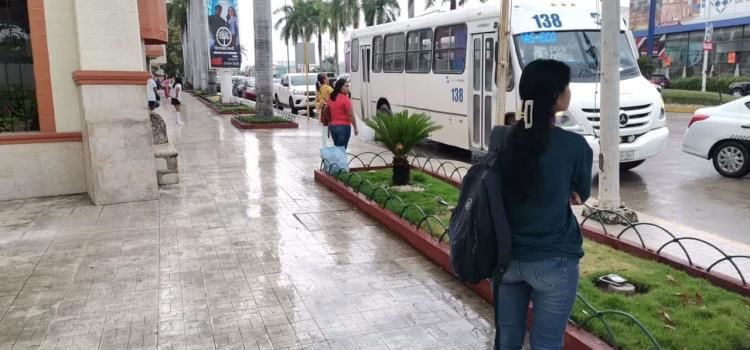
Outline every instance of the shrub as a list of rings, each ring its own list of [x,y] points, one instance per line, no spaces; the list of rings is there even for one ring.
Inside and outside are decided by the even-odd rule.
[[[681,104],[700,105],[713,106],[722,104],[734,100],[735,98],[728,94],[721,94],[714,92],[706,92],[672,89],[666,89],[661,92],[665,103]]]
[[[730,93],[729,88],[730,85],[736,82],[748,81],[748,78],[744,77],[722,76],[717,77],[708,77],[706,83],[706,90],[714,92]],[[700,77],[690,77],[688,78],[680,78],[672,81],[672,89],[699,91],[701,90],[702,78]]]

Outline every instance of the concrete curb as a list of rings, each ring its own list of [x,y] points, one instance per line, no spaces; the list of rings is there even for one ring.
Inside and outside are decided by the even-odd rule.
[[[668,113],[690,113],[690,114],[694,113],[697,109],[705,107],[706,106],[698,105],[693,105],[673,104],[666,104],[665,107],[665,111]]]

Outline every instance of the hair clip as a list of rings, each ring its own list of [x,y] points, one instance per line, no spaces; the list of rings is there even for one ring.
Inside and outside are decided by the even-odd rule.
[[[524,122],[525,126],[525,129],[531,129],[533,125],[533,114],[534,100],[523,100],[520,112],[518,113],[520,117]]]

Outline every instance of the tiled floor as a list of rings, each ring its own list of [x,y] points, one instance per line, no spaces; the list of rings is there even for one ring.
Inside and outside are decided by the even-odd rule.
[[[160,201],[96,207],[83,195],[5,202],[0,203],[0,349],[46,348],[85,349],[215,349],[485,349],[491,347],[494,330],[490,306],[397,238],[314,182],[311,171],[319,165],[320,130],[302,117],[300,130],[241,132],[233,128],[226,117],[215,116],[191,97],[187,99],[184,115],[187,125],[177,128],[170,112],[160,111],[169,123],[171,141],[179,151],[181,184],[163,188]],[[355,141],[352,146],[356,152],[373,147]]]

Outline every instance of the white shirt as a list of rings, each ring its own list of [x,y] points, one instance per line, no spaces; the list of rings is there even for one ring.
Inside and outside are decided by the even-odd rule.
[[[147,95],[148,101],[156,101],[156,96],[155,89],[157,86],[155,81],[153,78],[149,78],[147,82]]]
[[[181,102],[181,98],[182,96],[181,92],[182,86],[181,84],[176,84],[170,91],[170,97],[175,98],[179,101]]]

